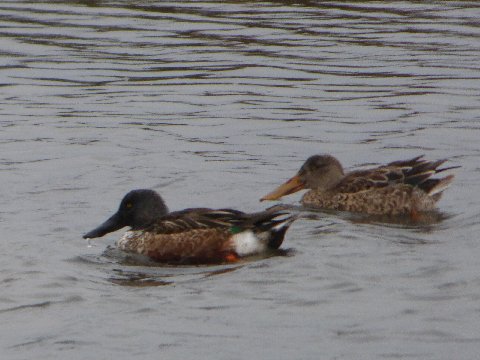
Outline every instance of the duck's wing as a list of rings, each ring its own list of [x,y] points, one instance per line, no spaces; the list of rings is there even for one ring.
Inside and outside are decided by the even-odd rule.
[[[375,188],[382,188],[395,183],[403,183],[405,180],[405,174],[401,169],[394,167],[389,168],[384,166],[377,168],[350,172],[334,187],[333,191],[340,193],[354,193]]]
[[[245,213],[237,210],[229,209],[220,209],[192,208],[170,213],[162,217],[149,227],[146,231],[161,234],[168,234],[185,232],[196,229],[231,229],[238,226],[238,231],[249,229],[254,229],[258,231],[265,231],[285,222],[290,216],[288,212],[284,210],[268,210],[256,213]]]
[[[374,188],[382,188],[396,184],[405,184],[419,187],[428,193],[434,188],[438,186],[442,179],[431,179],[432,176],[443,171],[457,168],[458,166],[443,168],[439,167],[448,160],[444,159],[434,161],[430,161],[424,160],[422,155],[411,159],[392,162],[388,164],[371,169],[356,171],[347,174],[335,187],[335,191],[342,193],[353,193]]]
[[[205,208],[191,208],[179,211],[172,212],[160,218],[145,231],[161,234],[169,234],[185,232],[197,229],[222,228],[228,228],[244,215],[242,212],[231,209],[224,209],[216,210]]]

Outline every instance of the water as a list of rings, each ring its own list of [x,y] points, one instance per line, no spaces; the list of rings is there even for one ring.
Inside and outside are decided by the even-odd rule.
[[[0,243],[0,343],[3,358],[95,359],[181,359],[192,356],[203,359],[475,359],[480,349],[479,181],[480,95],[480,10],[476,2],[318,2],[314,1],[144,2],[91,0],[74,2],[0,1],[0,173],[3,185],[0,221],[3,237]],[[449,165],[461,165],[454,183],[439,203],[445,220],[427,226],[384,224],[333,214],[314,214],[296,222],[286,236],[284,256],[253,259],[230,266],[172,267],[141,264],[111,248],[119,232],[89,246],[80,236],[108,217],[128,190],[144,187],[158,189],[172,210],[193,206],[230,207],[254,212],[268,205],[257,200],[293,174],[310,154],[333,153],[348,167],[381,163],[426,154],[429,159],[450,158]],[[299,194],[284,199],[297,205]]]

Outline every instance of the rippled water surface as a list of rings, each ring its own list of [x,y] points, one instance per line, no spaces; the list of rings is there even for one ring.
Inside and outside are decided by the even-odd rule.
[[[159,359],[476,359],[480,350],[479,142],[480,136],[480,8],[475,1],[409,2],[336,1],[207,2],[113,1],[18,1],[0,1],[0,174],[2,182],[0,220],[3,235],[0,244],[0,344],[3,359]],[[454,183],[440,202],[444,220],[428,225],[384,224],[336,214],[312,214],[296,221],[286,236],[283,256],[249,259],[233,265],[189,267],[156,266],[137,262],[112,248],[118,232],[88,248],[81,235],[100,223],[116,209],[123,194],[134,188],[153,188],[160,192],[172,210],[192,206],[231,207],[254,212],[268,205],[257,200],[292,175],[309,155],[332,152],[348,167],[381,163],[423,154],[432,159],[449,158],[449,166],[461,165]],[[285,203],[298,204],[299,194],[285,198]]]

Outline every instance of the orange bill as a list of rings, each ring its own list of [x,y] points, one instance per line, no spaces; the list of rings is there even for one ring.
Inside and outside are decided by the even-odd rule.
[[[276,200],[286,195],[291,194],[304,189],[305,185],[298,175],[296,175],[270,193],[261,198],[260,201],[269,200]]]

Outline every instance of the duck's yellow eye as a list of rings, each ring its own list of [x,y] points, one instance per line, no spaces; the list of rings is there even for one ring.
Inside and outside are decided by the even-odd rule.
[[[126,205],[127,208],[132,208],[133,206],[134,205],[130,202],[129,201]]]

